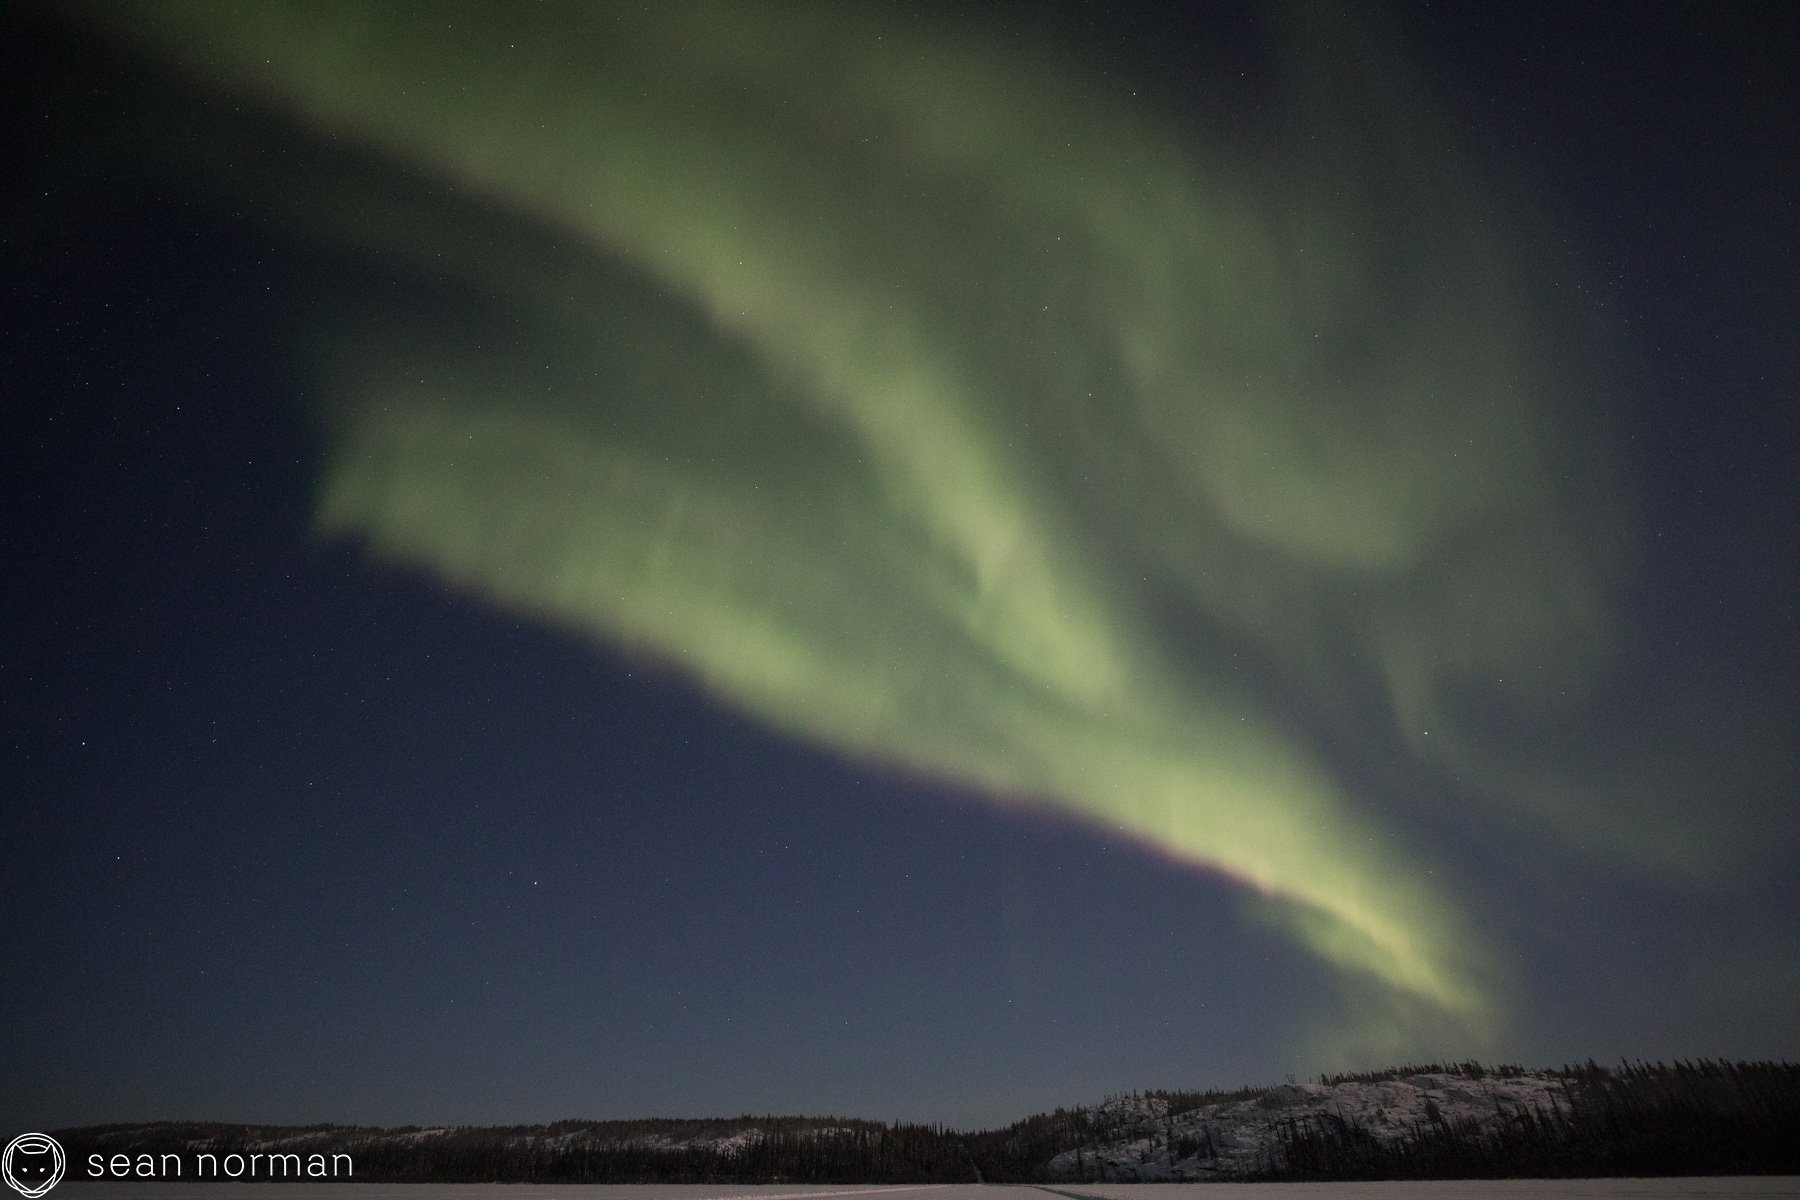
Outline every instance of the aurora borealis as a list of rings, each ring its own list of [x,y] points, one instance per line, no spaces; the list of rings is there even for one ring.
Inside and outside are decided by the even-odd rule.
[[[1187,109],[1062,30],[942,10],[808,5],[156,5],[80,7],[70,31],[145,73],[172,99],[81,170],[173,189],[255,221],[317,257],[278,338],[282,377],[320,450],[308,469],[303,553],[352,551],[352,578],[390,566],[577,638],[566,654],[640,665],[748,720],[769,742],[955,792],[955,805],[1053,817],[1060,836],[1123,841],[1137,861],[1224,880],[1242,940],[1286,939],[1311,958],[1330,999],[1283,1039],[1329,1066],[1412,1055],[1517,1056],[1535,1045],[1533,919],[1509,911],[1526,879],[1607,873],[1691,897],[1755,891],[1791,860],[1792,714],[1727,647],[1697,669],[1656,649],[1670,635],[1642,611],[1661,536],[1633,448],[1646,353],[1565,231],[1555,184],[1502,173],[1411,61],[1402,26],[1324,6],[1284,6],[1257,19],[1265,55],[1253,114]],[[1758,919],[1737,955],[1792,942],[1791,915]],[[627,729],[573,720],[562,736],[604,743]],[[409,280],[400,292],[344,283],[357,272]],[[1171,953],[1209,957],[1201,936]]]

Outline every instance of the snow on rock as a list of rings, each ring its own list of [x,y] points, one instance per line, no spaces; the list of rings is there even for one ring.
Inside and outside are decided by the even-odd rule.
[[[1087,1145],[1056,1155],[1047,1166],[1058,1177],[1126,1181],[1185,1181],[1227,1177],[1266,1167],[1279,1143],[1279,1131],[1290,1122],[1314,1123],[1335,1118],[1388,1142],[1440,1125],[1472,1122],[1485,1133],[1521,1110],[1568,1108],[1563,1079],[1549,1073],[1516,1071],[1470,1074],[1448,1071],[1408,1074],[1372,1081],[1290,1084],[1191,1106],[1162,1094],[1115,1096],[1088,1112],[1091,1134]]]

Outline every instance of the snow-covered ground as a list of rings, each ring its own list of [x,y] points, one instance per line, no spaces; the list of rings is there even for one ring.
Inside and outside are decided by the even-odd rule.
[[[64,1183],[52,1194],[59,1200],[80,1196],[89,1200],[467,1200],[815,1200],[839,1196],[870,1200],[949,1200],[1179,1200],[1367,1200],[1390,1196],[1400,1200],[1724,1200],[1728,1198],[1800,1198],[1800,1176],[1590,1180],[1548,1180],[1271,1184],[1210,1184],[1199,1192],[1191,1185],[1073,1185],[1051,1189],[1012,1185],[919,1187],[733,1187],[694,1185],[400,1185],[321,1183]]]
[[[1066,1200],[1078,1195],[1084,1200],[1368,1200],[1390,1196],[1398,1200],[1707,1200],[1783,1198],[1800,1197],[1800,1176],[1613,1179],[1398,1181],[1334,1183],[1208,1184],[1202,1192],[1187,1184],[1088,1185],[1058,1190]]]

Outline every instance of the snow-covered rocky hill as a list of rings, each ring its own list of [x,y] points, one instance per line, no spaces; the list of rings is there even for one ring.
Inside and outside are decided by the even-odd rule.
[[[1097,1137],[1088,1145],[1054,1155],[1047,1167],[1055,1177],[1123,1181],[1189,1181],[1239,1175],[1259,1170],[1269,1162],[1284,1128],[1339,1122],[1358,1127],[1381,1141],[1395,1141],[1442,1124],[1473,1122],[1485,1131],[1524,1112],[1569,1107],[1564,1078],[1541,1072],[1474,1075],[1447,1071],[1401,1075],[1384,1081],[1288,1084],[1254,1094],[1186,1107],[1180,1098],[1157,1093],[1111,1097],[1088,1114]]]

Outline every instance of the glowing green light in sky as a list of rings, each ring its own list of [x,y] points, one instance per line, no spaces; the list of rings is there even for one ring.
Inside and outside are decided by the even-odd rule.
[[[1290,935],[1333,964],[1467,1033],[1498,1019],[1499,987],[1481,940],[1431,862],[1312,745],[1277,696],[1292,694],[1348,731],[1381,729],[1421,760],[1475,771],[1482,754],[1448,705],[1454,689],[1514,671],[1516,704],[1547,705],[1581,684],[1601,654],[1605,571],[1588,530],[1610,518],[1569,501],[1568,434],[1551,420],[1563,390],[1500,222],[1381,55],[1351,52],[1348,28],[1283,23],[1292,104],[1256,151],[1148,112],[1126,87],[1040,49],[852,6],[458,6],[172,3],[106,11],[158,52],[335,140],[438,180],[470,203],[459,222],[411,228],[370,202],[295,186],[315,231],[479,284],[532,318],[530,332],[503,348],[378,327],[323,350],[335,444],[320,496],[320,523],[508,604],[676,663],[720,697],[795,735],[1059,809],[1255,888]],[[499,216],[564,241],[568,256],[509,252]]]

